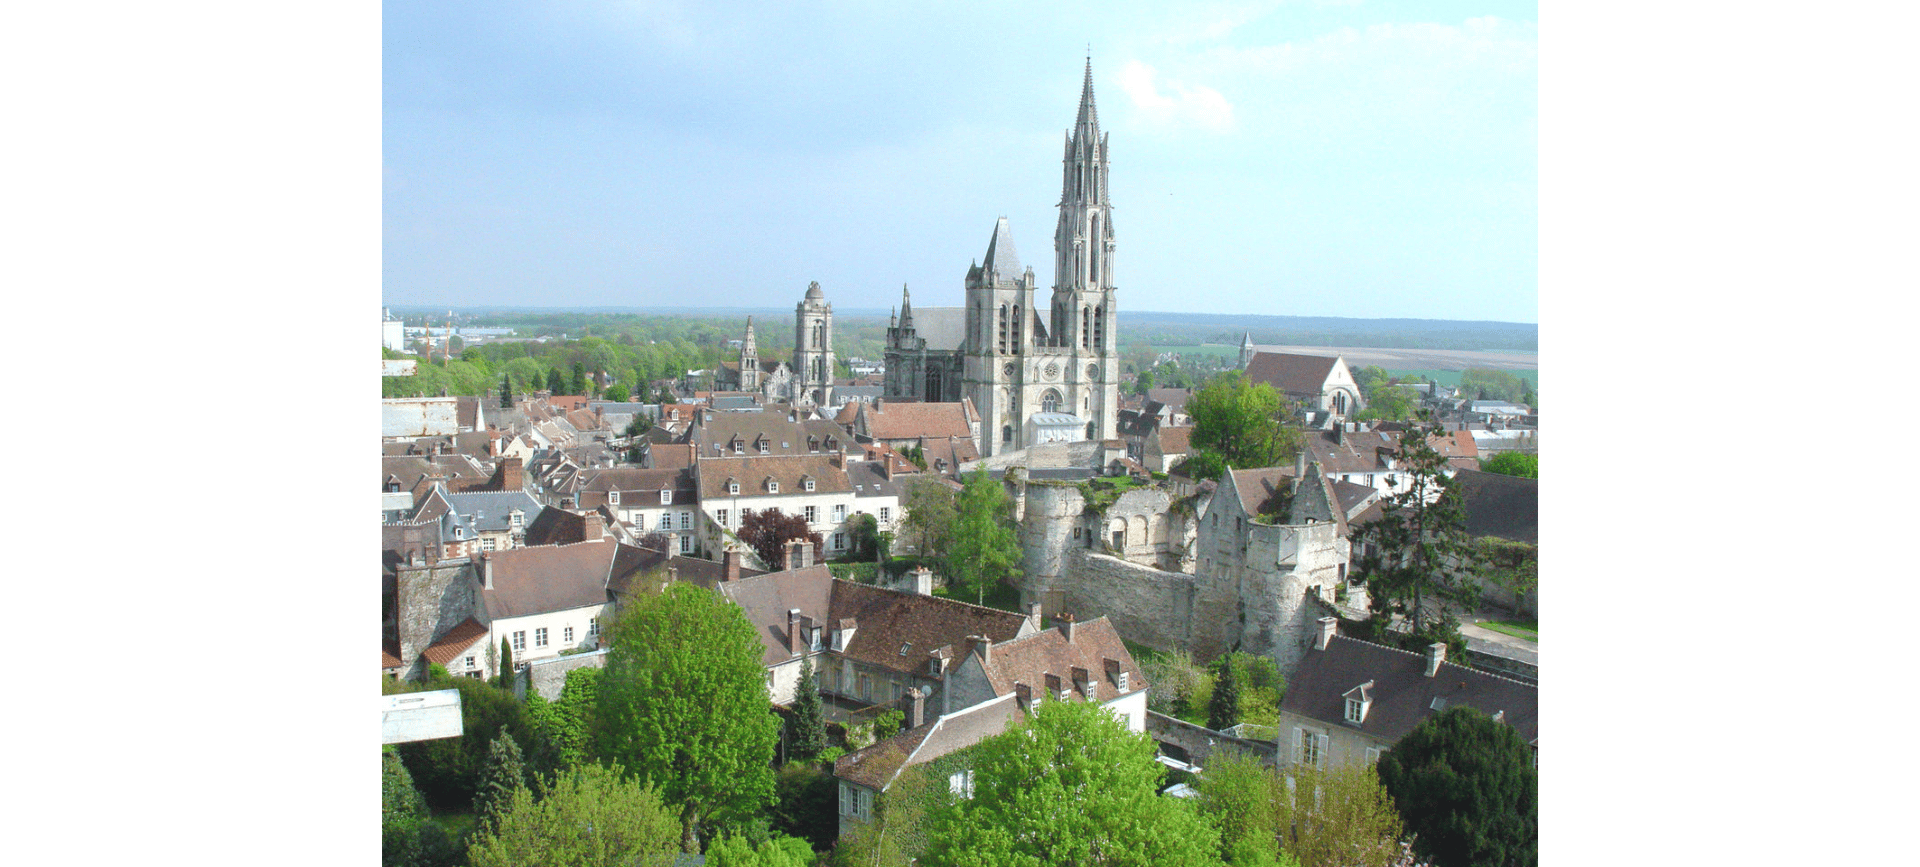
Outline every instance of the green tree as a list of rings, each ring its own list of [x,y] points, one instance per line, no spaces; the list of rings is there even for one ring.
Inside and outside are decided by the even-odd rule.
[[[1537,781],[1529,748],[1512,728],[1473,708],[1456,705],[1423,721],[1381,757],[1376,771],[1414,837],[1414,851],[1440,867],[1484,866],[1529,867],[1537,862]]]
[[[1489,399],[1513,402],[1519,400],[1527,389],[1525,381],[1510,372],[1502,370],[1472,368],[1461,372],[1460,389],[1463,394],[1477,395],[1479,399]]]
[[[1538,479],[1538,454],[1515,452],[1503,452],[1491,458],[1482,459],[1479,466],[1482,471],[1532,479]]]
[[[549,867],[602,867],[606,865],[670,865],[673,861],[680,830],[674,816],[655,791],[627,777],[618,769],[589,763],[560,775],[545,787],[545,794],[537,800],[525,787],[514,793],[497,827],[481,827],[467,852],[471,867],[522,867],[529,864]]]
[[[805,762],[813,760],[827,745],[827,735],[823,707],[811,654],[803,658],[794,700],[788,720],[788,747],[791,761]]]
[[[1094,703],[1048,701],[1010,731],[982,741],[972,755],[973,796],[939,812],[921,863],[931,865],[981,864],[1182,865],[1218,865],[1219,833],[1185,802],[1155,794],[1161,775],[1152,740],[1131,732],[1109,710]]]
[[[902,521],[903,529],[912,533],[918,544],[918,553],[925,557],[939,559],[945,556],[957,516],[955,495],[951,488],[936,479],[922,477],[907,483],[903,500],[905,514]]]
[[[1002,486],[990,477],[983,466],[968,476],[954,502],[956,515],[948,545],[946,573],[958,589],[975,591],[977,604],[983,603],[985,589],[1011,575],[1021,560],[1021,550],[1013,527],[1011,502]]]
[[[1215,377],[1186,401],[1185,411],[1195,422],[1190,440],[1194,453],[1188,464],[1189,475],[1196,480],[1217,478],[1228,466],[1246,470],[1280,465],[1291,458],[1304,445],[1304,437],[1283,397],[1265,382],[1249,382],[1240,371],[1231,371]]]
[[[501,640],[499,653],[500,667],[494,679],[495,684],[503,688],[511,688],[512,681],[515,671],[515,666],[512,648],[507,637],[503,636]]]
[[[1234,666],[1229,663],[1221,666],[1209,703],[1207,728],[1217,731],[1223,731],[1239,723],[1240,713],[1240,692]]]
[[[511,409],[513,405],[512,400],[512,389],[509,375],[503,372],[499,390],[500,407],[504,409]]]
[[[630,396],[629,388],[624,382],[614,382],[606,388],[605,397],[607,400],[619,402],[626,402]]]
[[[551,367],[545,386],[553,396],[566,394],[565,386],[566,382],[565,378],[558,367]]]
[[[1356,415],[1358,420],[1375,420],[1404,421],[1412,417],[1414,410],[1413,396],[1408,389],[1385,380],[1379,380],[1363,391],[1367,396],[1367,408]]]
[[[551,703],[541,700],[537,692],[528,692],[528,707],[540,737],[552,750],[552,762],[558,768],[572,767],[590,759],[592,720],[598,693],[599,668],[585,667],[568,672],[558,699]]]
[[[807,762],[794,762],[781,767],[776,774],[776,804],[770,817],[772,827],[781,833],[805,838],[821,848],[830,847],[838,837],[838,780],[819,763]]]
[[[1154,376],[1151,369],[1143,369],[1138,374],[1132,389],[1133,393],[1145,396],[1154,386]]]
[[[1471,609],[1478,601],[1478,588],[1470,576],[1477,570],[1478,556],[1465,528],[1465,513],[1460,494],[1451,477],[1446,458],[1433,447],[1432,439],[1447,435],[1443,427],[1427,419],[1401,432],[1396,455],[1396,469],[1407,482],[1404,489],[1382,500],[1381,516],[1356,532],[1356,549],[1362,551],[1359,571],[1369,584],[1375,636],[1387,636],[1386,627],[1396,615],[1410,619],[1412,630],[1407,642],[1445,641],[1451,645],[1461,643],[1454,620],[1435,604],[1446,600]]]
[[[631,768],[680,810],[683,850],[697,853],[700,823],[722,816],[753,814],[773,802],[772,758],[781,725],[770,709],[761,661],[764,651],[756,631],[739,608],[714,593],[689,584],[673,583],[657,594],[634,598],[614,620],[607,663],[600,677],[596,734],[598,756]]]
[[[854,515],[846,525],[850,547],[847,559],[865,561],[878,560],[879,538],[878,521],[873,515],[863,512]]]
[[[492,742],[489,749],[489,758],[474,799],[473,810],[476,820],[484,826],[490,827],[504,813],[514,793],[526,787],[527,777],[521,749],[511,735],[503,731]]]
[[[1222,851],[1229,865],[1292,863],[1305,867],[1389,867],[1400,861],[1402,824],[1389,797],[1370,766],[1356,764],[1326,771],[1304,765],[1278,770],[1266,768],[1250,756],[1224,750],[1214,752],[1196,786],[1202,811],[1221,829]]]
[[[432,821],[425,800],[415,787],[405,765],[390,746],[382,750],[383,773],[382,788],[382,863],[388,867],[440,867],[458,862],[457,848],[441,827]]]
[[[755,846],[744,837],[728,835],[714,840],[706,854],[706,863],[715,867],[810,867],[814,861],[814,853],[808,840],[782,835],[769,839]]]
[[[1255,758],[1231,749],[1217,749],[1207,760],[1206,773],[1197,779],[1198,806],[1219,831],[1222,860],[1233,867],[1247,867],[1285,863],[1280,846],[1280,829],[1276,805],[1285,795],[1284,781]]]
[[[470,809],[487,764],[491,742],[504,731],[510,734],[516,742],[533,743],[536,736],[525,705],[510,694],[480,680],[461,677],[430,684],[387,681],[382,684],[385,695],[434,689],[456,689],[460,693],[463,736],[412,742],[395,747],[406,763],[414,781],[433,809],[444,813]]]
[[[572,375],[569,381],[570,389],[567,394],[576,395],[586,395],[588,387],[585,366],[582,362],[574,362],[572,366]]]

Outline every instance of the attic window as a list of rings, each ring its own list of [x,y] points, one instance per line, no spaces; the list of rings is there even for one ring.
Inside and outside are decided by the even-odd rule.
[[[775,494],[779,493],[779,483],[771,477],[768,477],[765,481],[765,485],[768,492]]]
[[[608,491],[607,500],[610,505],[620,505],[620,492],[616,490],[614,491]]]
[[[1436,711],[1442,711],[1447,707],[1448,701],[1446,697],[1435,697],[1430,704],[1430,709]]]
[[[672,489],[663,489],[660,493],[660,503],[663,505],[670,505],[672,501]]]
[[[899,651],[899,655],[904,656],[908,655],[911,645],[910,643],[903,643]]]
[[[803,486],[806,491],[811,492],[815,490],[815,480],[810,477],[805,477],[803,480]]]
[[[809,437],[808,442],[808,448],[809,452],[815,452],[819,451],[819,441],[817,437]]]
[[[739,486],[737,480],[732,478],[729,478],[726,483],[727,493],[730,495],[738,495],[739,491]]]

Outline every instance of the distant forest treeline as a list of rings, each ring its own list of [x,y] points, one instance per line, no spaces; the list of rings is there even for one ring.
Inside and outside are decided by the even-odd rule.
[[[1255,344],[1358,346],[1389,348],[1538,351],[1538,325],[1529,323],[1419,319],[1363,319],[1330,317],[1249,315],[1242,316],[1121,310],[1118,319],[1121,346],[1142,342],[1157,346],[1187,346],[1205,343],[1237,345],[1249,331]],[[736,311],[708,308],[678,313],[575,310],[454,309],[455,325],[513,327],[521,336],[580,337],[584,332],[612,339],[627,333],[640,341],[682,339],[700,347],[740,337],[749,311],[756,316],[756,339],[762,355],[779,356],[792,351],[792,310]],[[834,346],[840,356],[878,359],[884,344],[886,319],[868,313],[836,313]],[[392,308],[412,326],[428,322],[438,327],[446,322],[446,308]]]

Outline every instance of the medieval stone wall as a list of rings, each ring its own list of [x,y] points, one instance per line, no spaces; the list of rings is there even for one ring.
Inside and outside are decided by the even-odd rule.
[[[1067,573],[1059,580],[1059,590],[1064,609],[1083,621],[1106,615],[1123,639],[1166,651],[1192,647],[1195,628],[1217,616],[1218,612],[1196,609],[1195,577],[1183,573],[1160,570],[1082,548],[1070,548],[1066,554]]]

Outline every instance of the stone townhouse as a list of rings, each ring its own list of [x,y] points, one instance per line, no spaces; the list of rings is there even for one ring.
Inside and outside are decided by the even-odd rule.
[[[1345,423],[1326,431],[1308,432],[1305,443],[1306,449],[1312,460],[1320,464],[1327,475],[1336,480],[1373,487],[1383,496],[1391,496],[1411,488],[1411,478],[1399,461],[1400,430],[1361,430],[1357,424]],[[1450,431],[1430,438],[1428,443],[1447,459],[1450,470],[1478,468],[1478,450],[1471,433],[1464,431]]]
[[[1288,762],[1332,769],[1361,762],[1370,764],[1426,718],[1456,705],[1471,706],[1514,728],[1537,755],[1538,737],[1537,687],[1446,661],[1446,645],[1432,644],[1424,655],[1337,635],[1337,619],[1321,617],[1313,646],[1289,677],[1280,715],[1279,750]]]
[[[524,490],[449,492],[437,484],[420,501],[405,522],[415,524],[438,523],[442,548],[438,556],[450,558],[468,556],[479,552],[505,550],[523,545],[527,528],[545,508]]]
[[[897,449],[922,445],[923,441],[957,439],[969,441],[975,456],[979,455],[980,418],[969,398],[954,402],[909,402],[893,400],[877,400],[870,404],[859,404],[855,406],[849,429],[861,442],[882,442]]]
[[[946,779],[950,791],[965,798],[972,792],[972,771],[964,750],[1001,732],[1045,701],[1097,702],[1123,720],[1130,732],[1146,731],[1148,684],[1123,641],[1105,617],[1078,624],[1064,616],[1053,627],[998,642],[976,635],[960,661],[952,665],[946,695],[936,703],[916,689],[907,693],[908,708],[901,732],[893,738],[838,758],[834,768],[838,780],[841,835],[872,819],[873,805],[907,767],[920,765]]]
[[[950,666],[965,651],[970,635],[1003,642],[1038,630],[1034,618],[932,596],[834,579],[824,565],[810,564],[802,555],[800,568],[722,582],[717,589],[723,596],[741,607],[762,638],[772,700],[779,704],[791,703],[803,657],[813,657],[822,692],[871,705],[903,703],[909,690],[918,688],[933,708],[946,708],[945,684]]]
[[[677,555],[696,552],[699,527],[703,524],[692,468],[666,469],[615,467],[590,471],[574,495],[575,508],[583,511],[605,509],[620,524],[630,529],[636,538],[652,533],[674,533],[679,535]]]
[[[429,662],[443,664],[456,676],[490,677],[498,673],[498,647],[506,639],[517,662],[559,655],[564,650],[589,650],[598,646],[599,628],[610,610],[609,579],[633,570],[637,551],[607,539],[566,545],[525,547],[433,563],[416,562],[397,567],[394,587],[398,657],[408,679],[424,677]]]
[[[752,412],[701,412],[686,439],[699,459],[727,457],[812,455],[832,454],[847,451],[852,444],[843,428],[829,420],[817,419],[789,408],[768,408]]]
[[[698,506],[714,525],[701,536],[708,550],[722,550],[724,537],[740,531],[743,511],[776,509],[785,514],[804,516],[811,530],[822,534],[826,556],[837,556],[851,547],[847,521],[863,507],[897,509],[897,494],[890,504],[884,496],[863,503],[846,468],[845,456],[838,454],[702,458],[695,466]]]

